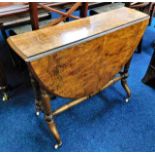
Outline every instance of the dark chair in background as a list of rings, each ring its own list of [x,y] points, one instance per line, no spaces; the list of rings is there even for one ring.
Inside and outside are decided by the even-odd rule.
[[[123,3],[108,3],[103,6],[101,6],[91,9],[90,11],[90,15],[93,15],[98,14],[103,12],[107,12],[112,10],[120,8],[125,6],[125,4]]]
[[[88,7],[88,3],[82,3],[79,5],[72,2],[66,2],[58,3],[54,2],[50,3],[20,3],[13,3],[9,2],[11,3],[1,3],[0,10],[0,30],[2,33],[4,40],[6,40],[8,36],[8,35],[5,30],[9,30],[9,35],[14,35],[37,29],[42,27],[55,25],[59,23],[69,17],[73,18],[78,19],[81,17],[85,17],[87,15]],[[0,80],[0,92],[2,92],[2,97],[4,101],[8,99],[7,92],[5,91],[11,87],[9,86],[8,85],[5,70],[5,64],[1,64],[0,67],[0,73],[1,71]],[[10,50],[8,51],[9,53],[9,58],[12,63],[12,66],[19,67],[24,66],[25,64],[21,58],[20,58]],[[61,15],[60,18],[51,21],[52,17],[52,11]],[[76,10],[80,10],[80,17],[77,17],[71,14]],[[90,3],[89,6],[92,7],[98,5],[97,3]],[[58,10],[63,10],[68,10],[68,12],[66,13]]]
[[[138,10],[147,14],[150,16],[149,25],[150,27],[154,13],[154,3],[150,2],[132,2],[130,3],[126,3],[126,7],[127,6],[134,9]],[[143,38],[142,38],[137,48],[137,53],[141,53],[142,51],[142,46]]]
[[[142,82],[154,88],[155,88],[155,49],[154,47],[154,51],[149,65],[144,77],[143,76]]]

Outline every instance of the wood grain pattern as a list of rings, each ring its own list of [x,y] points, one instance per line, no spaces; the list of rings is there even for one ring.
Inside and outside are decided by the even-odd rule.
[[[14,51],[19,55],[25,60],[31,57],[38,55],[40,55],[48,51],[51,51],[56,48],[65,46],[66,45],[74,43],[72,42],[77,42],[86,38],[93,36],[102,32],[110,33],[112,31],[110,30],[118,29],[122,26],[124,26],[130,23],[130,24],[144,18],[150,18],[146,14],[127,8],[123,7],[123,8],[118,9],[90,17],[89,17],[68,23],[63,25],[59,25],[54,27],[49,27],[35,31],[31,32],[29,32],[15,36],[9,37],[8,42]]]
[[[13,49],[24,59],[43,53],[48,53],[48,50],[52,50],[57,47],[60,50],[47,56],[42,55],[42,58],[31,61],[33,62],[28,62],[29,67],[42,88],[42,105],[44,108],[46,121],[57,142],[54,148],[58,148],[62,143],[60,137],[53,119],[54,116],[78,104],[86,99],[90,96],[114,83],[116,81],[121,80],[122,85],[126,91],[129,98],[130,96],[130,91],[127,85],[126,80],[131,57],[141,38],[148,23],[148,19],[146,15],[126,8],[123,8],[80,20],[59,26],[44,28],[34,32],[24,34],[9,38],[8,42]],[[48,92],[63,97],[78,99],[63,106],[52,112],[50,108],[50,98]],[[60,49],[60,47],[74,42],[79,42],[76,45]],[[125,69],[120,73],[120,77],[114,78],[114,76],[123,68]],[[85,37],[90,37],[95,35],[97,36],[86,41]],[[96,35],[96,34],[107,31],[108,32],[101,35]],[[78,41],[83,38],[83,42]]]
[[[57,95],[62,97],[73,98],[79,98],[84,96],[88,96],[100,90],[107,83],[114,77],[114,75],[118,73],[131,57],[143,34],[146,27],[148,23],[148,19],[144,21],[139,23],[117,31],[108,34],[103,36],[75,46],[64,50],[49,56],[47,56],[38,60],[31,62],[31,67],[34,73],[42,85],[50,92]]]

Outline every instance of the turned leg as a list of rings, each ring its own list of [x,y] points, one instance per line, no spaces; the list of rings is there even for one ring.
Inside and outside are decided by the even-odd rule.
[[[129,88],[127,83],[128,73],[129,68],[131,59],[130,59],[126,65],[124,67],[123,72],[121,72],[122,77],[121,82],[122,86],[126,92],[127,96],[125,100],[127,104],[127,102],[128,102],[131,95],[131,92]]]
[[[125,100],[126,104],[128,102],[131,95],[131,92],[127,84],[127,80],[123,78],[121,81],[121,83],[127,94],[127,96]]]
[[[51,109],[50,101],[50,97],[45,90],[41,90],[42,97],[42,101],[44,102],[42,102],[44,110],[45,115],[45,119],[47,123],[50,130],[54,137],[57,142],[56,146],[55,144],[55,149],[58,149],[62,144],[62,142],[59,134],[55,123],[53,117]]]
[[[0,62],[0,90],[2,94],[2,99],[3,101],[7,101],[9,97],[8,98],[7,89],[7,83],[5,73],[2,65]]]
[[[43,109],[41,105],[42,105],[41,102],[42,102],[41,95],[40,87],[38,83],[34,78],[32,74],[30,72],[30,78],[32,86],[34,91],[35,99],[35,103],[36,115],[39,116],[41,111],[43,111]]]

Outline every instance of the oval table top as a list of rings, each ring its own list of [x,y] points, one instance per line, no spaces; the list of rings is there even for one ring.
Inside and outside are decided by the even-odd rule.
[[[148,15],[130,8],[123,7],[118,9],[107,12],[77,20],[67,23],[63,25],[59,25],[57,26],[44,28],[34,31],[28,32],[14,36],[9,37],[7,41],[14,51],[26,61],[32,61],[39,58],[61,50],[81,43],[104,35],[122,28],[127,27],[136,23],[144,20],[149,18],[149,16]]]

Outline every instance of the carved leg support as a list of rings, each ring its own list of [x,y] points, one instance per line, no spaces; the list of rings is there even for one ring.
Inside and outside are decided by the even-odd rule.
[[[36,115],[39,116],[41,111],[43,111],[42,104],[41,105],[42,100],[41,95],[40,87],[38,83],[34,78],[32,74],[30,72],[30,78],[32,86],[34,91],[35,97],[35,103]]]
[[[57,149],[62,145],[62,142],[59,134],[57,130],[56,125],[54,121],[52,111],[51,112],[50,98],[49,94],[46,94],[48,93],[44,90],[41,90],[42,96],[42,101],[44,102],[42,102],[44,110],[45,115],[45,119],[47,123],[49,128],[57,142],[58,143],[54,146],[56,150]]]
[[[126,104],[128,102],[131,95],[131,92],[129,88],[127,83],[128,73],[129,68],[131,59],[130,59],[126,65],[125,64],[123,72],[119,73],[124,77],[121,79],[122,88],[123,87],[127,94],[127,96],[125,100]]]

